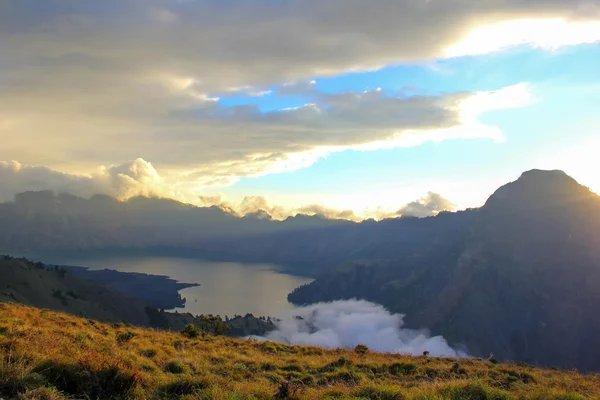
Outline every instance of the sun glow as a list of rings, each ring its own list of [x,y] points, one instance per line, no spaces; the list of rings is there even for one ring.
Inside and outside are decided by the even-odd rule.
[[[446,54],[450,57],[477,55],[498,51],[515,46],[526,45],[548,49],[555,49],[566,46],[590,43],[600,42],[600,22],[574,22],[558,18],[556,19],[526,19],[509,21],[476,27],[463,40],[447,49]]]
[[[561,169],[580,183],[587,186],[596,193],[600,194],[600,158],[597,157],[600,150],[600,139],[594,139],[592,140],[578,143],[570,147],[566,148],[557,154],[551,157],[546,157],[539,160],[538,163],[541,168],[548,169]]]

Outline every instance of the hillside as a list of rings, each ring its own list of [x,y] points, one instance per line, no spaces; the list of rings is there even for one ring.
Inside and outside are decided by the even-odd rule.
[[[600,198],[561,171],[528,171],[516,181],[498,189],[481,209],[473,211],[473,217],[465,230],[453,237],[440,241],[434,241],[401,257],[381,260],[374,259],[346,263],[288,296],[292,302],[302,304],[358,297],[379,303],[394,312],[406,313],[406,325],[413,328],[427,327],[435,334],[443,335],[453,345],[464,344],[472,354],[482,356],[492,352],[500,358],[560,367],[600,371],[600,317],[597,312],[600,306]]]
[[[3,279],[0,283],[0,301],[10,301],[32,306],[68,312],[72,314],[109,322],[119,322],[126,321],[132,324],[149,326],[151,322],[146,310],[147,305],[142,301],[108,289],[101,285],[77,277],[60,268],[48,269],[44,264],[31,262],[25,259],[12,258],[8,256],[0,256],[0,275]]]
[[[167,312],[157,310],[152,303],[146,300],[149,295],[156,295],[164,308],[162,297],[179,299],[178,284],[170,282],[164,277],[139,274],[131,274],[112,271],[89,271],[75,267],[66,269],[57,266],[51,267],[39,262],[35,263],[26,259],[0,255],[0,302],[6,301],[63,312],[105,322],[122,323],[179,331],[192,322],[207,331],[223,330],[224,334],[235,336],[262,335],[275,328],[271,319],[258,318],[250,314],[234,317],[225,321],[220,316],[204,315],[195,316],[189,313]],[[149,285],[159,285],[163,288],[151,288],[148,295],[139,296],[139,292]],[[171,293],[165,294],[167,290],[175,292]],[[75,270],[79,274],[71,274]]]
[[[69,398],[116,399],[253,399],[292,398],[313,399],[336,398],[373,399],[506,399],[567,400],[600,398],[600,378],[596,375],[585,375],[570,371],[537,369],[524,365],[498,363],[494,360],[466,359],[439,359],[425,356],[415,357],[348,350],[331,350],[211,336],[190,338],[180,334],[141,329],[120,324],[110,325],[55,312],[0,302],[0,395],[8,398],[61,400]]]

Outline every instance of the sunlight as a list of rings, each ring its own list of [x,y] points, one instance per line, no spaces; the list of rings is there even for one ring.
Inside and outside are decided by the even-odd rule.
[[[596,193],[600,193],[600,176],[598,173],[600,170],[600,158],[598,158],[598,151],[600,151],[600,139],[595,139],[578,143],[565,149],[552,157],[546,157],[542,158],[538,161],[540,168],[551,169],[560,169],[564,171],[575,179],[581,184],[587,186]]]
[[[484,54],[505,49],[513,46],[528,45],[551,50],[566,46],[589,43],[600,41],[600,22],[572,22],[560,19],[532,19],[516,20],[477,27],[470,32],[466,38],[446,50],[446,54],[450,57],[468,56]]]

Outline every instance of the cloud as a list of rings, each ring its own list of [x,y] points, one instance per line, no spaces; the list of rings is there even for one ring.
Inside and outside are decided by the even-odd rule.
[[[264,339],[289,344],[310,345],[328,348],[353,348],[359,344],[363,344],[373,351],[420,355],[425,351],[429,351],[432,356],[458,357],[469,357],[466,352],[451,348],[443,337],[439,336],[431,337],[426,330],[421,331],[402,328],[404,315],[392,314],[380,305],[361,300],[347,300],[328,303],[321,303],[295,309],[277,323],[277,329],[267,335]]]
[[[418,217],[420,218],[437,215],[440,211],[451,211],[455,209],[455,205],[454,204],[437,193],[429,192],[426,196],[416,201],[410,202],[398,210],[396,214],[407,217]]]
[[[137,159],[132,162],[106,168],[102,167],[92,174],[88,175],[79,175],[63,173],[44,167],[23,165],[15,161],[8,162],[0,160],[0,201],[11,201],[15,194],[27,191],[52,190],[61,193],[68,193],[88,198],[95,194],[106,194],[121,199],[139,195],[152,196],[160,196],[166,193],[160,176],[150,163],[142,159]]]
[[[339,0],[227,1],[106,0],[101,2],[83,2],[7,0],[0,3],[0,141],[0,159],[15,159],[70,173],[80,173],[100,164],[117,164],[140,156],[152,160],[165,176],[180,178],[179,185],[196,188],[231,184],[240,178],[303,168],[327,153],[350,148],[368,150],[459,138],[502,139],[500,130],[477,121],[481,113],[464,112],[478,93],[405,94],[375,91],[335,94],[319,93],[312,79],[352,71],[362,71],[402,63],[430,61],[443,56],[486,52],[521,42],[550,47],[597,40],[598,2],[586,0],[560,1],[537,0],[469,2],[406,0],[365,2],[354,0]],[[234,90],[246,95],[302,96],[310,99],[294,108],[264,112],[252,105],[225,107],[219,97]],[[508,24],[518,20],[521,27],[535,26],[540,21],[562,21],[544,30],[568,34],[567,39],[534,33]],[[483,26],[501,26],[512,35],[500,35],[498,29],[476,31]],[[495,43],[492,38],[510,36],[509,42]]]
[[[101,166],[91,173],[83,175],[63,173],[46,167],[24,165],[16,161],[0,161],[0,202],[12,201],[15,194],[27,191],[52,190],[59,193],[68,193],[87,198],[97,194],[104,194],[123,200],[136,196],[149,196],[173,198],[179,201],[203,207],[217,206],[230,213],[241,217],[249,214],[266,213],[273,219],[282,220],[299,214],[319,216],[328,219],[342,219],[356,221],[372,218],[379,220],[401,216],[427,217],[445,210],[454,210],[456,206],[439,194],[430,192],[424,197],[401,207],[396,213],[374,206],[361,212],[332,208],[317,203],[296,207],[287,207],[273,203],[265,196],[246,196],[237,203],[220,194],[206,195],[189,188],[188,185],[174,183],[159,174],[150,162],[138,158],[133,161],[109,167]]]
[[[429,140],[437,141],[460,138],[482,138],[501,140],[502,134],[496,127],[483,125],[477,118],[486,111],[525,104],[527,85],[517,85],[521,90],[508,87],[495,92],[473,93],[454,93],[436,96],[391,94],[380,91],[352,92],[334,94],[315,92],[311,95],[311,103],[295,108],[262,112],[255,106],[224,107],[217,100],[201,98],[196,94],[185,107],[173,109],[168,97],[159,99],[154,105],[151,97],[144,100],[143,112],[136,115],[133,98],[131,106],[117,104],[97,102],[91,110],[78,110],[82,103],[64,104],[48,104],[48,99],[18,101],[19,94],[7,95],[6,106],[0,114],[11,118],[4,129],[0,127],[0,138],[11,138],[7,146],[0,149],[0,158],[21,159],[14,155],[22,155],[25,160],[44,160],[46,166],[60,170],[77,166],[76,173],[107,161],[115,164],[142,154],[172,176],[177,176],[180,183],[199,189],[209,186],[225,186],[236,182],[240,177],[257,176],[304,168],[330,153],[348,149],[371,150],[380,148],[417,145]],[[503,98],[502,102],[473,102],[474,98],[481,99],[486,97]],[[191,82],[178,82],[176,86],[189,93]]]

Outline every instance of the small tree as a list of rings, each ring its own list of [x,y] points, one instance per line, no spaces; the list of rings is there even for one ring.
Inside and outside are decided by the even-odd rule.
[[[362,355],[366,354],[368,351],[369,350],[367,346],[363,344],[358,344],[355,348],[354,350],[356,354]]]
[[[196,338],[200,336],[200,332],[198,328],[196,328],[193,324],[189,324],[182,330],[181,334],[191,339]]]

